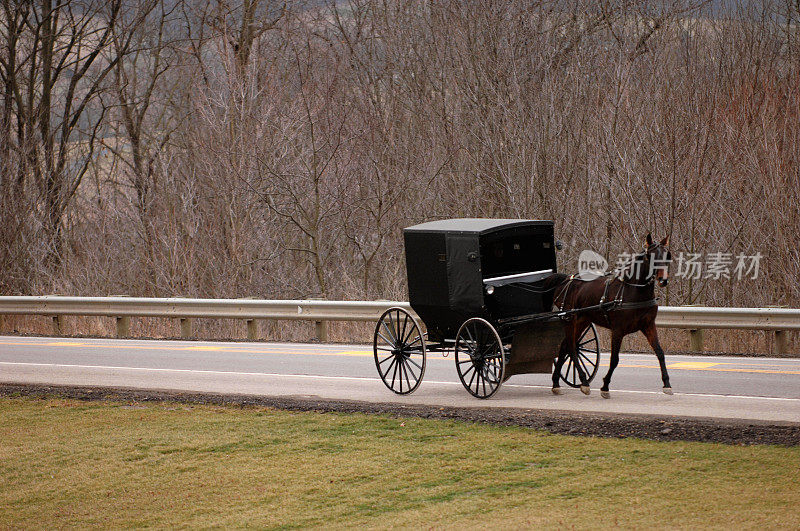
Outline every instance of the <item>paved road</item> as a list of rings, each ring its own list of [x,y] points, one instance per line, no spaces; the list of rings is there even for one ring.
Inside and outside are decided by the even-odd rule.
[[[106,386],[283,396],[296,396],[465,407],[504,407],[692,417],[735,418],[800,424],[800,359],[676,356],[667,356],[674,393],[673,397],[662,394],[657,361],[652,354],[623,354],[612,384],[612,399],[602,400],[597,389],[606,368],[602,366],[590,397],[568,387],[564,396],[551,395],[548,375],[521,375],[512,377],[491,400],[477,400],[466,393],[457,378],[452,357],[430,354],[424,381],[414,395],[397,396],[384,387],[377,375],[369,346],[358,345],[204,342],[92,339],[32,338],[0,336],[0,382]],[[608,355],[604,352],[601,365],[607,365]]]

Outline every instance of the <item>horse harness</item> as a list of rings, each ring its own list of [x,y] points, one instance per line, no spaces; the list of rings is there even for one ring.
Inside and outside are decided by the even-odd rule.
[[[633,284],[616,275],[606,274],[606,278],[604,290],[598,305],[578,309],[566,310],[564,308],[569,290],[576,277],[574,274],[570,276],[568,281],[560,293],[553,299],[556,300],[562,296],[559,311],[564,319],[571,319],[573,313],[577,311],[597,310],[602,311],[608,324],[610,324],[609,313],[615,311],[628,310],[653,307],[658,305],[658,299],[655,298],[643,301],[627,302],[623,301],[624,290],[627,285],[634,287],[646,287],[654,283],[654,278],[649,279],[647,283],[643,284]],[[620,286],[612,300],[608,300],[610,286],[613,280],[620,280]]]

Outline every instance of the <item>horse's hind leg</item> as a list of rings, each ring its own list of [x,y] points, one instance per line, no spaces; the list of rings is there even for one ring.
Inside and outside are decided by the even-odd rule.
[[[557,360],[554,367],[552,378],[553,385],[552,390],[553,394],[559,395],[563,393],[560,388],[560,376],[562,368],[568,356],[571,358],[573,365],[577,371],[579,379],[581,383],[580,389],[583,394],[590,395],[590,387],[586,379],[586,374],[582,369],[578,359],[576,341],[577,334],[574,333],[575,328],[571,326],[567,328],[566,338],[562,341]]]
[[[665,361],[664,353],[659,342],[655,323],[652,322],[641,330],[642,331],[655,353],[659,362],[663,385],[663,391],[665,394],[672,395],[673,393],[670,383]]]
[[[621,333],[612,330],[611,339],[611,353],[609,370],[603,380],[603,385],[601,388],[601,396],[606,399],[610,398],[610,394],[609,387],[612,375],[618,364],[619,360],[619,353],[623,337]]]
[[[578,376],[581,383],[580,388],[581,392],[586,395],[590,395],[591,392],[589,383],[587,380],[587,375],[583,369],[583,365],[579,357],[577,343],[578,339],[588,326],[589,321],[580,320],[576,320],[572,332],[569,345],[569,354],[571,357],[574,368],[577,370]]]
[[[564,393],[560,388],[560,372],[564,363],[565,363],[568,353],[567,344],[567,340],[565,337],[560,346],[558,356],[555,363],[552,378],[552,390],[553,394],[560,395]]]

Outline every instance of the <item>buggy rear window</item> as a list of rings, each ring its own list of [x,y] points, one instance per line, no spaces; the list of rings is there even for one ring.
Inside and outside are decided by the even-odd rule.
[[[481,261],[483,278],[498,277],[548,269],[555,271],[555,257],[552,234],[518,234],[511,237],[501,234],[485,239],[481,244]]]

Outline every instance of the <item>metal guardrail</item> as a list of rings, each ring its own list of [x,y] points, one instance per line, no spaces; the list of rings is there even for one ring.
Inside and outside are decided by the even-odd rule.
[[[0,315],[43,315],[53,317],[53,333],[60,335],[63,315],[116,317],[118,337],[129,337],[130,317],[158,317],[179,319],[181,324],[181,337],[192,336],[191,318],[229,318],[247,321],[248,339],[257,339],[257,320],[267,319],[312,321],[316,323],[317,339],[327,341],[327,321],[375,321],[388,307],[399,306],[411,311],[409,303],[400,301],[353,301],[218,299],[106,297],[32,296],[0,296]],[[775,333],[774,353],[785,354],[788,346],[786,332],[800,330],[800,309],[770,308],[733,308],[660,306],[656,325],[663,328],[676,328],[690,330],[692,350],[703,351],[703,329],[746,329],[771,331]]]
[[[4,314],[44,315],[53,317],[53,333],[60,336],[62,327],[62,316],[69,315],[116,317],[116,337],[129,337],[130,317],[152,317],[175,318],[180,320],[181,337],[187,338],[192,336],[192,318],[222,318],[241,319],[247,321],[247,337],[254,340],[258,337],[256,320],[263,319],[315,321],[317,338],[321,341],[327,341],[327,321],[374,321],[390,306],[401,306],[411,311],[408,302],[389,301],[264,300],[246,299],[135,298],[131,297],[12,296],[0,296],[0,316]]]

